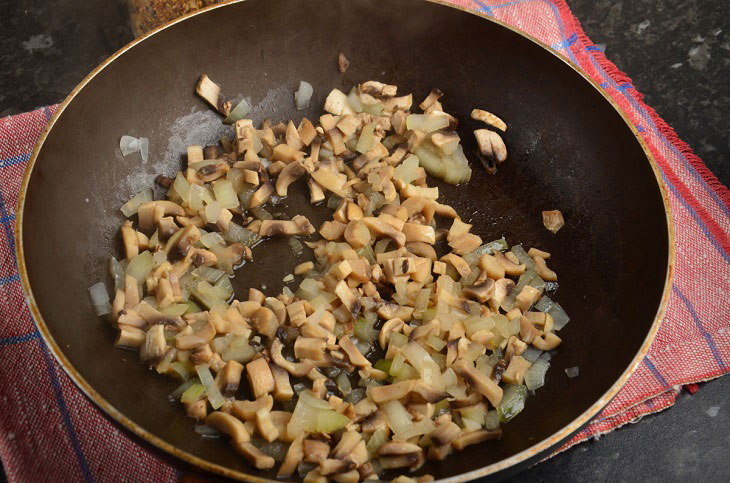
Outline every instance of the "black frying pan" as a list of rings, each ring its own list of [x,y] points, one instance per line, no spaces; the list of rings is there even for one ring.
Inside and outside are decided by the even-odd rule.
[[[257,106],[252,117],[284,120],[318,116],[327,92],[334,86],[346,91],[355,83],[373,78],[397,85],[420,100],[435,86],[446,92],[443,105],[460,119],[462,138],[469,140],[475,125],[468,114],[476,105],[498,113],[510,125],[505,137],[510,159],[491,177],[475,161],[470,184],[442,189],[444,196],[485,240],[505,236],[510,244],[520,242],[552,252],[551,266],[561,276],[557,298],[573,319],[560,335],[564,340],[548,374],[547,385],[530,398],[523,413],[505,427],[504,438],[460,451],[442,463],[429,463],[418,472],[459,481],[527,465],[544,455],[590,420],[618,391],[647,350],[665,305],[671,265],[671,234],[665,198],[653,159],[624,115],[597,86],[541,44],[497,22],[436,3],[419,0],[249,0],[209,10],[170,25],[120,51],[87,77],[66,100],[38,145],[25,180],[18,219],[18,252],[23,283],[41,332],[57,358],[82,389],[109,415],[150,443],[196,466],[235,478],[273,477],[253,470],[222,441],[203,440],[191,432],[192,423],[179,408],[167,403],[166,396],[177,383],[147,370],[132,357],[112,347],[114,330],[97,322],[86,287],[105,279],[108,255],[119,248],[120,205],[140,188],[150,185],[156,174],[171,175],[179,168],[185,145],[215,142],[221,122],[192,92],[199,73],[206,72],[231,95],[244,94]],[[294,262],[284,242],[267,242],[255,249],[255,262],[241,269],[235,282],[237,293],[264,283],[275,291]],[[117,147],[122,133],[150,138],[150,161],[143,165],[138,156],[122,158]],[[315,86],[311,109],[295,112],[292,95],[302,78]],[[568,224],[555,236],[542,227],[541,211],[546,209],[561,209]],[[286,203],[288,211],[310,213],[304,196],[293,195]],[[338,52],[344,51],[352,62],[345,76],[335,68]],[[580,377],[568,380],[563,369],[579,365]]]

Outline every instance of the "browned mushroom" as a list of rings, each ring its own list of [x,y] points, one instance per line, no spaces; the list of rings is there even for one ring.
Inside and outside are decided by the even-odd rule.
[[[483,373],[475,368],[472,363],[462,359],[458,359],[451,367],[456,373],[465,379],[481,394],[488,399],[491,404],[496,407],[500,404],[503,394],[503,389]]]
[[[250,387],[252,392],[256,398],[262,397],[274,391],[274,379],[270,367],[264,358],[258,358],[246,364],[246,372]]]
[[[227,394],[234,394],[239,388],[242,372],[244,368],[240,363],[231,360],[227,362],[223,369],[218,374],[218,384],[221,391]],[[205,346],[209,348],[209,345]]]
[[[460,435],[461,429],[458,425],[451,421],[446,421],[437,425],[435,430],[430,433],[430,438],[437,446],[441,446],[449,444]]]
[[[502,429],[493,430],[479,429],[479,430],[463,433],[452,442],[453,447],[458,450],[461,450],[470,445],[477,444],[489,440],[496,439],[500,439],[502,435]]]
[[[504,132],[507,128],[506,123],[501,119],[495,115],[487,111],[480,109],[473,109],[471,113],[471,117],[476,120],[481,121]]]
[[[543,222],[544,226],[549,230],[554,233],[556,233],[564,226],[565,222],[562,213],[558,210],[554,210],[550,211],[542,211]]]
[[[496,132],[485,129],[474,130],[475,137],[480,150],[480,154],[498,163],[501,163],[505,161],[507,157],[507,149],[500,135]]]
[[[483,303],[487,302],[495,293],[495,282],[491,279],[487,279],[480,283],[464,287],[462,291],[463,295],[476,301]]]
[[[285,166],[278,176],[276,183],[276,191],[279,196],[287,196],[289,185],[298,179],[306,173],[306,169],[301,161],[295,161]]]
[[[263,220],[259,230],[259,235],[271,237],[274,236],[299,235],[309,235],[315,232],[314,228],[307,218],[301,215],[297,215],[291,220]]]

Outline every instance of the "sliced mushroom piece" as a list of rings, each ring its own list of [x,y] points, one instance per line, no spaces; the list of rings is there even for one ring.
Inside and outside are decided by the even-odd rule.
[[[471,274],[472,270],[468,263],[462,258],[454,253],[449,253],[441,258],[441,261],[451,264],[457,271],[461,277],[466,277]]]
[[[489,440],[500,439],[502,435],[502,429],[493,430],[479,429],[479,430],[463,433],[452,442],[452,446],[459,451],[470,445],[477,444]]]
[[[247,378],[252,392],[256,398],[262,397],[274,391],[275,388],[273,375],[269,366],[265,359],[260,358],[246,364],[246,368]]]
[[[252,322],[257,331],[271,340],[273,340],[280,325],[277,317],[271,309],[267,307],[262,307],[257,310],[252,319]]]
[[[487,302],[495,293],[495,281],[489,278],[480,283],[465,287],[462,291],[463,295],[473,300],[483,303]]]
[[[544,258],[540,256],[533,256],[532,258],[536,266],[536,270],[539,276],[545,281],[553,282],[557,281],[557,274],[552,270],[548,268],[546,262]]]
[[[268,237],[292,235],[296,236],[309,235],[315,232],[314,228],[307,218],[301,215],[297,215],[291,220],[263,220],[259,230],[259,235]]]
[[[388,320],[396,318],[400,318],[405,322],[411,321],[414,309],[415,308],[392,303],[382,303],[376,310],[377,315],[382,319]]]
[[[185,411],[186,415],[191,418],[196,420],[201,421],[205,419],[208,413],[208,402],[206,398],[205,398],[192,402],[184,402],[183,404]]]
[[[284,459],[277,473],[277,478],[287,478],[291,476],[297,468],[299,464],[304,458],[303,442],[304,434],[297,436],[291,444],[288,449]]]
[[[435,231],[433,227],[427,225],[423,225],[415,223],[405,223],[402,232],[405,237],[406,242],[422,242],[433,245],[436,241]],[[402,247],[402,244],[398,245]]]
[[[362,438],[359,432],[350,430],[351,431],[346,431],[341,435],[340,440],[332,451],[332,457],[338,459],[345,459],[355,448],[362,440]]]
[[[275,464],[274,458],[268,455],[250,443],[244,443],[235,446],[240,454],[246,458],[251,464],[258,469],[271,469]]]
[[[406,242],[406,236],[403,232],[399,232],[379,218],[371,217],[365,217],[361,220],[367,226],[370,231],[376,235],[376,237],[385,236],[390,238],[400,247],[404,246]],[[415,241],[424,241],[422,240],[412,240]]]
[[[133,349],[138,349],[142,347],[146,339],[146,332],[138,327],[123,325],[119,325],[119,333],[115,343],[115,347],[123,347]]]
[[[189,361],[194,365],[209,363],[213,355],[213,353],[209,344],[203,344],[193,349],[189,357]]]
[[[471,252],[477,249],[482,244],[482,240],[479,236],[469,233],[465,233],[449,240],[448,243],[455,254],[463,254]]]
[[[139,254],[139,240],[137,236],[137,233],[134,229],[131,221],[125,220],[120,230],[125,251],[125,256],[127,260],[130,260]]]
[[[329,476],[333,478],[347,472],[351,471],[354,467],[354,463],[348,461],[336,459],[329,458],[320,462],[320,470],[321,474],[325,476]]]
[[[381,386],[373,386],[370,388],[369,395],[372,400],[377,404],[381,404],[389,401],[402,399],[411,392],[415,384],[416,380],[405,380],[394,383],[388,384]]]
[[[432,245],[424,242],[408,242],[405,246],[407,250],[411,253],[420,257],[427,258],[433,261],[437,260],[437,255]]]
[[[531,365],[529,361],[518,355],[514,355],[510,360],[508,367],[502,374],[501,380],[510,384],[523,384],[525,374]]]
[[[206,417],[205,424],[230,437],[232,443],[237,447],[242,444],[250,442],[250,434],[242,421],[231,415],[220,411],[215,411]]]
[[[334,292],[338,297],[346,308],[354,320],[361,307],[358,297],[353,292],[345,281],[341,280],[335,287]]]
[[[344,231],[345,240],[355,249],[361,248],[370,244],[371,240],[370,232],[367,226],[360,219],[349,221]]]
[[[536,336],[532,342],[532,345],[536,348],[545,351],[552,350],[558,347],[562,341],[554,332],[548,332],[543,335]]]
[[[536,288],[529,285],[526,285],[520,292],[515,299],[515,306],[524,312],[527,312],[534,303],[541,297],[542,291]]]
[[[205,74],[202,74],[199,79],[196,85],[196,93],[207,102],[222,115],[227,116],[230,114],[231,107],[231,103],[223,99],[220,87]]]
[[[385,350],[389,341],[390,336],[393,332],[397,332],[403,328],[404,322],[401,318],[393,318],[386,321],[381,328],[378,337],[379,343],[381,348]]]
[[[257,411],[255,417],[256,426],[259,433],[266,441],[270,443],[276,440],[279,436],[279,431],[273,423],[269,409],[263,408]]]
[[[449,393],[442,391],[438,391],[434,389],[419,379],[414,386],[411,392],[417,393],[426,403],[430,403],[434,404],[439,402],[447,398],[451,397]]]
[[[234,394],[239,388],[243,370],[244,369],[243,365],[235,361],[232,360],[227,362],[221,371],[217,374],[218,384],[221,391],[227,394]]]
[[[506,274],[504,266],[497,261],[497,259],[491,254],[486,253],[481,256],[479,263],[480,269],[486,272],[487,276],[492,279],[495,280],[503,279]]]
[[[433,446],[429,447],[428,452],[428,459],[440,461],[443,460],[453,452],[453,447],[450,443],[446,445],[438,446]]]
[[[382,411],[377,410],[372,413],[366,416],[360,423],[362,432],[364,433],[371,434],[380,429],[387,431],[388,429],[388,425],[386,420]]]
[[[155,227],[155,220],[154,215],[157,208],[162,211],[157,211],[164,216],[185,216],[185,211],[181,206],[174,202],[167,200],[159,200],[157,201],[150,201],[141,204],[138,209],[138,213],[139,229],[145,233],[149,233],[153,231]]]
[[[474,130],[474,134],[481,154],[491,160],[501,163],[505,161],[507,157],[507,149],[500,135],[496,132],[485,129]]]
[[[155,363],[164,356],[169,348],[166,341],[164,333],[164,326],[160,324],[152,326],[147,332],[145,342],[140,351],[140,358],[142,361]]]
[[[333,220],[327,220],[321,225],[319,232],[322,237],[326,240],[331,241],[339,240],[343,235],[345,231],[347,225],[339,221]]]
[[[491,403],[495,408],[499,405],[503,396],[503,391],[501,387],[486,375],[474,367],[472,363],[462,359],[458,359],[451,367],[457,375],[462,377]]]
[[[548,230],[555,234],[565,225],[565,222],[561,211],[557,210],[550,211],[542,211],[543,224]]]
[[[340,338],[339,343],[340,347],[344,350],[352,364],[357,367],[368,367],[372,364],[365,358],[349,337],[349,335],[345,335],[344,337]]]
[[[252,401],[234,401],[231,408],[234,415],[238,418],[245,421],[254,421],[257,412],[262,409],[271,410],[273,406],[273,399],[270,394]]]
[[[283,344],[277,339],[273,339],[270,351],[273,362],[287,371],[293,376],[298,377],[305,377],[314,367],[311,361],[304,361],[297,363],[289,361],[282,355]]]
[[[287,196],[289,185],[298,179],[306,173],[306,169],[301,161],[294,161],[284,167],[282,171],[280,172],[276,182],[276,191],[279,196]]]
[[[186,257],[188,253],[193,247],[193,245],[199,241],[201,236],[200,230],[195,225],[190,225],[175,233],[167,242],[164,249],[170,259],[173,260]]]
[[[525,264],[517,264],[510,260],[501,252],[495,250],[494,257],[499,264],[504,268],[506,274],[512,276],[518,276],[524,273],[526,268]]]
[[[307,184],[309,188],[310,194],[310,203],[314,204],[322,201],[326,198],[323,190],[321,186],[315,181],[313,179],[308,177],[307,180]]]
[[[435,146],[440,150],[443,155],[447,156],[453,154],[457,149],[459,147],[460,139],[458,134],[454,132],[436,132],[431,135],[431,140],[434,146]]]
[[[481,121],[504,132],[507,130],[507,126],[505,122],[501,119],[495,115],[487,111],[480,109],[473,109],[471,113],[471,118],[475,120]]]
[[[457,424],[451,421],[445,421],[445,422],[438,424],[435,430],[430,433],[430,439],[438,446],[448,445],[461,434],[461,429]]]
[[[251,197],[249,206],[252,208],[260,206],[264,204],[270,200],[271,196],[274,192],[274,186],[269,182],[264,182],[259,188]]]
[[[439,89],[435,88],[436,89],[432,89],[428,96],[419,104],[420,109],[424,111],[428,109],[444,95],[443,91]]]
[[[538,337],[543,333],[535,328],[531,321],[527,317],[523,316],[520,319],[520,336],[525,343],[531,343]]]
[[[312,439],[305,439],[303,442],[303,461],[318,464],[325,460],[329,457],[330,447],[326,442]]]
[[[274,399],[278,401],[287,401],[293,398],[294,392],[289,379],[289,375],[285,369],[276,365],[269,365],[274,379]]]
[[[527,344],[519,338],[515,336],[509,336],[508,343],[505,352],[505,357],[507,360],[511,360],[513,356],[520,356],[524,353],[527,348]]]
[[[320,361],[325,359],[325,354],[326,340],[316,338],[304,337],[298,337],[295,342],[294,347],[294,353],[296,358],[303,359],[308,359],[316,361]]]

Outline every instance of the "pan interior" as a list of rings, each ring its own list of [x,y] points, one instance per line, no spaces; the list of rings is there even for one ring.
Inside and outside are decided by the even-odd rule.
[[[177,384],[142,367],[136,354],[113,348],[114,330],[96,319],[86,288],[102,279],[110,284],[107,271],[109,253],[120,253],[121,204],[160,174],[171,175],[180,167],[186,144],[213,144],[221,133],[221,120],[194,95],[195,80],[205,71],[229,96],[246,96],[254,107],[254,120],[317,118],[329,89],[349,90],[354,83],[375,79],[398,85],[403,92],[413,92],[416,105],[435,86],[445,91],[444,109],[457,116],[467,152],[473,151],[471,109],[478,106],[499,114],[510,126],[504,137],[510,156],[493,177],[485,174],[474,157],[472,182],[464,186],[442,186],[442,194],[485,241],[505,236],[509,242],[539,247],[553,254],[549,264],[560,276],[556,298],[572,317],[543,388],[530,398],[524,413],[506,426],[503,440],[470,447],[440,463],[429,463],[420,471],[441,478],[457,475],[508,458],[559,431],[597,401],[626,369],[650,330],[662,293],[667,268],[668,238],[662,197],[647,157],[624,120],[590,83],[542,47],[500,25],[442,5],[415,0],[291,0],[275,2],[249,0],[213,10],[167,28],[121,54],[88,82],[57,120],[37,158],[25,201],[22,238],[31,288],[51,336],[81,378],[134,423],[183,451],[241,472],[268,476],[272,473],[256,473],[222,441],[203,440],[192,432],[193,422],[165,397]],[[240,269],[234,282],[238,298],[244,298],[248,288],[266,285],[269,293],[280,290],[282,278],[296,262],[283,241],[267,241],[254,249],[254,262]],[[137,155],[122,157],[117,146],[123,133],[150,138],[150,160],[143,164]],[[309,207],[300,180],[282,209],[319,218],[323,210]],[[300,80],[310,81],[315,90],[310,109],[294,111],[293,94]],[[542,226],[541,210],[561,209],[567,225],[554,236]],[[341,51],[352,61],[346,75],[339,74],[335,61]],[[569,380],[563,369],[579,365],[581,376]]]

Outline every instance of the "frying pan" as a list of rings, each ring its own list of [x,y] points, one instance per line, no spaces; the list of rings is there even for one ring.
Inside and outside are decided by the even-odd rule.
[[[508,242],[536,246],[552,253],[551,266],[560,276],[560,287],[555,297],[572,317],[543,387],[529,398],[525,411],[505,427],[503,438],[459,451],[443,462],[428,462],[418,473],[454,482],[489,475],[500,477],[536,461],[587,423],[618,391],[646,353],[665,307],[672,267],[672,232],[665,192],[655,162],[627,118],[600,88],[539,42],[496,21],[435,2],[416,0],[250,0],[211,8],[171,24],[122,49],[89,75],[63,103],[36,147],[22,188],[17,227],[19,271],[37,324],[51,350],[81,389],[113,419],[151,444],[199,468],[238,479],[257,481],[274,475],[253,470],[222,441],[203,440],[191,431],[193,423],[165,397],[177,384],[142,367],[135,355],[113,348],[114,330],[95,317],[86,288],[100,280],[108,282],[108,255],[120,252],[120,206],[139,189],[151,185],[155,174],[173,175],[181,165],[186,144],[214,144],[221,133],[221,121],[193,94],[196,78],[205,71],[230,96],[244,96],[252,102],[254,120],[316,118],[330,89],[348,90],[354,83],[374,79],[397,85],[420,101],[435,86],[446,92],[444,107],[461,121],[459,128],[467,153],[473,153],[471,108],[482,107],[499,114],[510,126],[504,137],[510,157],[492,177],[475,162],[471,182],[461,186],[442,186],[443,195],[486,241],[505,236]],[[238,294],[265,284],[270,291],[281,290],[281,280],[295,262],[285,242],[267,241],[254,250],[255,262],[240,269],[234,283]],[[150,160],[144,164],[137,155],[122,158],[117,145],[122,134],[150,138]],[[311,109],[295,111],[292,96],[301,79],[314,84]],[[311,208],[298,188],[280,209],[320,217],[323,209]],[[568,224],[554,236],[542,226],[541,210],[561,209]],[[352,62],[345,76],[338,72],[335,62],[341,50]],[[579,365],[581,376],[569,380],[563,369]]]

